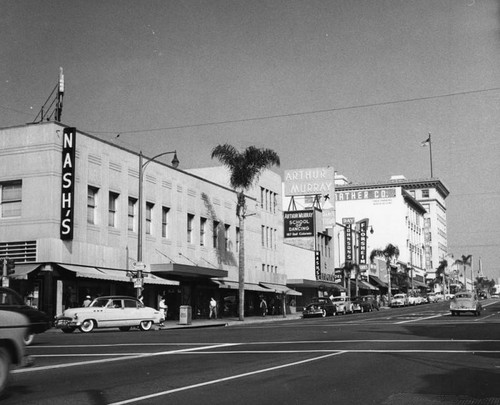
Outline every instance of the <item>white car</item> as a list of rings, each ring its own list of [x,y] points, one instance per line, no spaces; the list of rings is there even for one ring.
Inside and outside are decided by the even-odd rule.
[[[460,315],[461,313],[470,312],[477,316],[481,314],[482,307],[478,299],[477,295],[473,292],[469,292],[460,292],[455,294],[454,298],[451,299],[450,304],[450,311],[453,317],[455,315]]]
[[[29,321],[25,315],[7,310],[0,310],[0,396],[1,398],[7,387],[10,375],[10,371],[12,367],[22,367],[30,364],[30,360],[25,356],[25,346],[24,339],[28,331]]]
[[[331,298],[337,309],[337,314],[341,314],[352,313],[354,312],[354,307],[349,297],[345,296],[334,296],[336,297],[331,297]]]
[[[138,327],[144,331],[150,330],[154,324],[161,324],[164,320],[164,314],[153,308],[147,307],[136,298],[125,296],[103,296],[93,300],[89,307],[75,308],[66,309],[61,316],[56,317],[55,326],[66,333],[72,333],[76,328],[85,333],[91,332],[95,328],[103,328],[116,327],[123,331],[128,331],[132,327]]]
[[[392,297],[391,306],[396,307],[404,306],[408,306],[409,304],[409,300],[407,294],[403,293],[399,293],[397,294],[396,294]]]

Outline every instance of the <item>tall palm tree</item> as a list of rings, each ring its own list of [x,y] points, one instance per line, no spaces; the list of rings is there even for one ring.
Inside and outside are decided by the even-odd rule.
[[[230,186],[237,192],[237,199],[236,214],[239,220],[240,239],[239,262],[239,320],[244,321],[244,287],[245,275],[244,252],[244,222],[246,215],[246,202],[245,191],[249,190],[260,175],[262,171],[274,165],[280,166],[280,160],[278,155],[273,150],[258,148],[251,146],[240,152],[234,147],[228,144],[223,144],[215,147],[212,151],[211,158],[216,158],[225,166],[230,170]]]
[[[376,256],[377,257],[383,257],[386,262],[386,266],[388,274],[388,299],[389,307],[391,304],[391,261],[399,257],[400,252],[398,247],[390,243],[383,249],[373,249],[370,255],[370,260],[372,264]]]
[[[466,255],[468,256],[463,255],[462,254],[461,259],[457,259],[455,260],[455,264],[460,265],[462,265],[464,269],[464,286],[465,290],[467,290],[466,273],[466,267],[472,265],[472,255]]]
[[[356,264],[350,261],[346,262],[345,261],[343,268],[344,276],[347,280],[347,284],[346,289],[347,289],[349,298],[351,298],[351,283],[350,285],[351,279],[351,275],[353,274],[353,270],[355,272],[356,276],[357,277],[359,272],[359,266]],[[356,277],[356,287],[357,285],[357,279]]]
[[[449,288],[447,292],[446,289],[446,285],[445,278],[446,274],[445,273],[448,266],[448,263],[446,259],[440,260],[438,268],[436,270],[436,279],[437,279],[441,276],[444,289],[444,293],[449,292]]]

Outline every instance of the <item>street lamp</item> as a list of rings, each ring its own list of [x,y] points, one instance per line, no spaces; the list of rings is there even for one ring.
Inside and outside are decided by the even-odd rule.
[[[136,286],[137,292],[137,298],[141,295],[144,265],[143,260],[143,208],[144,210],[143,187],[144,173],[148,164],[160,157],[169,154],[174,154],[171,164],[172,167],[177,168],[179,164],[179,161],[177,157],[176,150],[173,151],[163,152],[143,162],[144,158],[142,152],[139,153],[139,177],[138,220],[138,237],[137,260],[136,266],[137,270],[136,276],[140,285]]]

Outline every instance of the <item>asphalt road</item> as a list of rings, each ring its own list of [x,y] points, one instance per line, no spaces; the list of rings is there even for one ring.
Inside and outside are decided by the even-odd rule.
[[[500,404],[500,300],[484,300],[485,309],[480,317],[470,315],[450,316],[447,303],[430,304],[413,307],[381,310],[377,312],[313,319],[284,320],[280,322],[248,323],[219,328],[183,329],[142,332],[97,331],[89,334],[50,332],[40,335],[27,352],[35,358],[35,366],[14,371],[11,387],[2,404],[223,404],[417,404],[480,404]]]

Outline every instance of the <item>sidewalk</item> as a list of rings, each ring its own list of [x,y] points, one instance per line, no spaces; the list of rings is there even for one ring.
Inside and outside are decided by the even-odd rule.
[[[230,326],[238,326],[271,322],[287,321],[301,319],[302,317],[302,313],[296,313],[294,314],[287,314],[285,318],[281,315],[267,315],[266,317],[258,316],[248,316],[244,318],[244,321],[240,321],[237,317],[233,317],[214,319],[193,319],[190,325],[180,324],[178,320],[170,320],[165,322],[163,327],[154,326],[156,330],[182,329],[191,328],[225,327]]]

